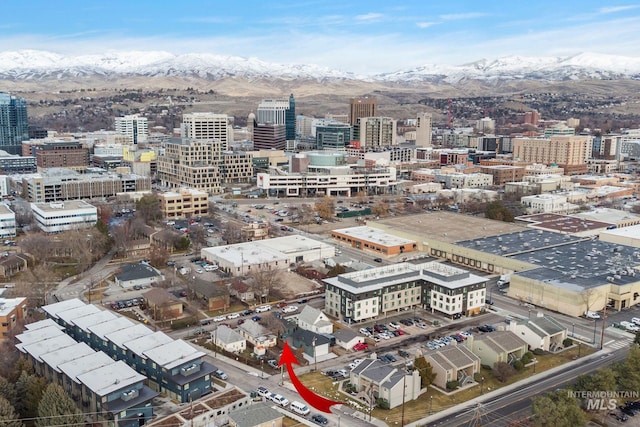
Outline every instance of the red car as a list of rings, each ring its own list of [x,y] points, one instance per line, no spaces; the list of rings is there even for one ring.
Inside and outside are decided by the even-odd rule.
[[[357,343],[353,348],[354,351],[358,351],[367,350],[368,348],[368,344],[366,343]]]

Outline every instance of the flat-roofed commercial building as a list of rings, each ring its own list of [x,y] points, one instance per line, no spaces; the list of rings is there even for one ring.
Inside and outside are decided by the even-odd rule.
[[[97,222],[97,208],[81,200],[71,200],[73,201],[49,203],[31,203],[31,207],[36,225],[43,231],[47,233],[55,233],[70,230],[93,227]]]
[[[398,237],[375,228],[363,226],[332,230],[331,237],[354,248],[364,250],[372,251],[387,256],[391,256],[415,251],[417,247],[416,241]]]
[[[185,138],[207,140],[215,140],[220,141],[222,150],[228,150],[230,142],[234,141],[233,132],[233,128],[230,117],[225,114],[218,114],[210,112],[196,112],[183,115],[183,121],[181,127],[181,135]]]
[[[89,166],[89,150],[83,146],[79,141],[62,141],[60,142],[47,142],[36,146],[35,155],[38,170],[50,168],[57,168],[62,167],[80,171],[83,170]]]
[[[452,317],[458,314],[470,315],[479,313],[485,303],[487,279],[473,274],[461,268],[445,265],[435,261],[424,261],[407,262],[356,272],[342,274],[336,277],[324,279],[326,287],[325,312],[332,316],[356,322],[375,318],[390,313],[414,309],[419,307],[439,312]]]
[[[187,188],[182,188],[175,192],[171,192],[159,193],[157,196],[160,201],[160,208],[164,218],[171,219],[184,219],[208,214],[208,195],[206,192]]]
[[[65,168],[55,168],[36,174],[24,176],[21,181],[23,192],[30,202],[41,203],[82,199],[104,199],[115,196],[120,193],[126,193],[151,190],[151,177],[132,174],[100,173],[88,173],[82,174]]]
[[[23,297],[15,298],[8,298],[0,297],[0,333],[3,339],[4,339],[10,336],[14,329],[24,318],[27,309],[26,305],[27,299]]]
[[[390,191],[396,184],[396,168],[391,167],[387,168],[356,168],[342,169],[341,173],[334,171],[336,173],[277,174],[257,173],[257,186],[271,195],[276,195],[286,197],[309,196],[322,194],[327,195],[349,197],[360,192],[364,192],[368,194],[381,194]]]

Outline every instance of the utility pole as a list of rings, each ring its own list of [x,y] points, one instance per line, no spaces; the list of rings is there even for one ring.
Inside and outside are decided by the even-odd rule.
[[[603,349],[604,344],[605,328],[607,314],[608,294],[609,293],[605,293],[605,303],[603,313],[602,325],[601,330],[601,338],[600,349]]]

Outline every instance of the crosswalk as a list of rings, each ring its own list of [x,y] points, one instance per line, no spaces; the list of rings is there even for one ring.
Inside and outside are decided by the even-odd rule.
[[[622,348],[629,347],[633,341],[633,339],[632,338],[624,337],[626,338],[621,338],[616,340],[612,342],[605,343],[606,347],[609,348],[614,349],[618,349]]]

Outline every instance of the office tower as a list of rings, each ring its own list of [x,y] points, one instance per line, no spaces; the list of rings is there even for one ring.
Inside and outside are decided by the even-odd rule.
[[[352,135],[352,127],[346,124],[340,123],[327,123],[316,127],[316,143],[318,149],[343,149],[350,144]]]
[[[130,138],[130,144],[136,145],[139,143],[145,143],[148,139],[148,122],[147,118],[136,114],[134,115],[127,115],[123,117],[119,117],[115,118],[115,130],[117,134],[124,135]]]
[[[217,114],[209,112],[194,113],[184,114],[181,130],[181,136],[184,138],[210,140],[215,139],[221,143],[222,151],[229,150],[229,143],[233,141],[233,133],[232,120],[225,114]]]
[[[416,147],[430,147],[432,144],[432,114],[423,112],[417,115],[416,126]]]
[[[367,97],[363,98],[350,98],[349,124],[353,126],[358,125],[358,119],[364,117],[375,117],[377,114],[377,98],[372,98]]]
[[[9,94],[0,92],[0,150],[3,150],[10,154],[15,154],[20,155],[22,151],[21,147],[21,143],[29,138],[28,133],[27,105],[25,99],[9,95]]]
[[[254,150],[267,149],[286,150],[286,128],[284,124],[262,123],[258,123],[253,130]]]
[[[291,141],[295,140],[296,136],[296,121],[295,104],[295,100],[293,94],[290,94],[289,101],[289,107],[286,111],[285,117],[286,135],[286,140]]]
[[[257,112],[257,116],[256,120],[258,124],[270,124],[285,125],[286,134],[285,135],[286,140],[295,140],[296,128],[295,101],[292,93],[287,101],[287,99],[265,99],[258,105]]]
[[[89,150],[77,141],[57,141],[53,142],[49,142],[36,146],[35,154],[38,170],[53,168],[66,168],[78,171],[84,171],[89,165]]]
[[[514,139],[513,148],[513,155],[514,159],[530,163],[539,163],[547,165],[556,164],[565,169],[565,173],[569,175],[586,172],[586,158],[591,155],[591,142],[592,138],[589,136],[575,136],[553,135],[549,138],[518,138]]]

